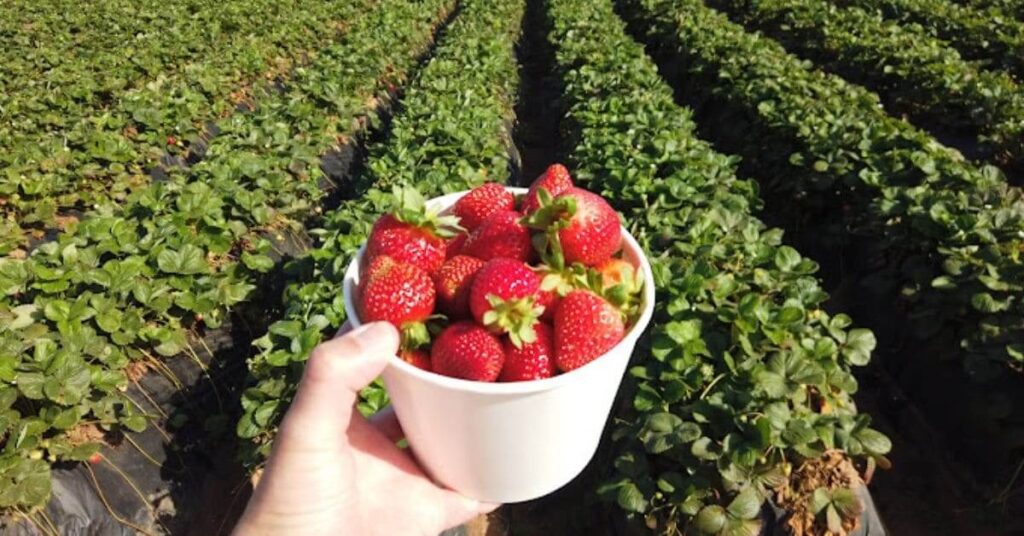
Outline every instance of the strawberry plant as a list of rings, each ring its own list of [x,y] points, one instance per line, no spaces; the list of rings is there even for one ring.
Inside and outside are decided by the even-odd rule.
[[[980,9],[990,9],[1005,16],[1014,17],[1024,22],[1024,7],[1016,0],[962,0],[961,3]]]
[[[927,35],[921,28],[884,20],[880,15],[854,7],[844,8],[812,0],[712,0],[709,5],[725,10],[748,26],[764,32],[784,45],[788,50],[854,82],[868,86],[880,95],[887,108],[915,119],[953,131],[962,129],[976,134],[986,156],[996,162],[1019,166],[1024,156],[1024,94],[1019,85],[1007,74],[980,70],[965,61],[945,42]]]
[[[0,253],[22,249],[65,228],[102,204],[123,202],[151,180],[147,174],[165,155],[184,156],[192,145],[209,137],[208,124],[232,112],[238,104],[250,105],[266,92],[265,84],[307,60],[324,35],[321,27],[328,26],[336,38],[373,0],[340,3],[277,1],[211,3],[207,2],[107,2],[79,10],[56,0],[50,2],[14,3],[16,9],[27,9],[4,18],[11,25],[5,39],[3,83],[10,82],[0,93],[0,207]]]
[[[344,38],[321,49],[314,61],[293,76],[285,90],[251,114],[235,114],[224,121],[203,162],[189,170],[179,170],[133,194],[124,205],[98,211],[22,260],[7,258],[0,260],[4,298],[0,310],[6,328],[0,334],[0,402],[3,408],[0,432],[4,447],[0,455],[1,507],[31,508],[43,502],[49,493],[49,462],[87,459],[99,445],[72,441],[67,433],[82,425],[113,433],[142,430],[148,419],[121,393],[129,380],[126,369],[131,363],[154,365],[158,357],[195,353],[192,345],[205,329],[222,326],[230,309],[245,302],[256,289],[261,274],[274,268],[278,235],[298,233],[323,196],[321,155],[359,133],[379,113],[378,103],[414,69],[452,5],[446,1],[385,0],[355,22]]]
[[[465,189],[490,181],[504,182],[512,171],[510,124],[519,81],[514,51],[524,7],[522,1],[467,0],[441,37],[434,54],[405,94],[385,140],[370,147],[366,171],[353,184],[355,194],[324,218],[316,247],[286,267],[293,280],[284,294],[284,315],[256,342],[257,352],[249,362],[254,384],[243,394],[243,414],[237,426],[238,436],[251,440],[242,457],[253,467],[260,464],[268,452],[276,427],[294,393],[304,362],[315,345],[335,332],[345,319],[340,287],[346,267],[361,244],[367,240],[372,220],[391,209],[395,199],[388,192],[396,185],[413,185],[427,197]],[[369,414],[387,402],[383,388],[373,385],[364,391],[360,409]],[[408,355],[410,360],[423,360],[424,356]]]
[[[1020,298],[1024,289],[1024,196],[993,167],[976,167],[929,136],[884,113],[876,96],[839,78],[821,73],[783,50],[777,43],[749,33],[696,0],[631,0],[623,3],[646,29],[654,54],[674,64],[673,83],[685,88],[688,99],[706,111],[709,103],[732,120],[716,126],[716,137],[741,154],[749,168],[761,177],[766,192],[793,204],[786,215],[794,226],[815,224],[816,240],[828,241],[833,247],[867,243],[854,259],[863,287],[891,303],[875,309],[886,315],[879,326],[898,318],[900,333],[914,348],[928,348],[917,355],[939,367],[952,360],[962,363],[966,377],[960,381],[977,383],[982,391],[1001,384],[1004,412],[991,418],[988,434],[1011,426],[1024,407],[1013,401],[1024,361],[1024,301]],[[981,443],[999,445],[1001,440],[990,436]],[[1011,449],[1005,449],[1001,461],[1012,459]]]
[[[841,0],[840,5],[854,5],[869,10],[876,10],[887,18],[907,24],[918,24],[931,35],[949,42],[967,59],[979,61],[985,68],[1006,70],[1014,75],[1019,82],[1024,76],[1024,23],[994,7],[975,7],[942,0]]]
[[[850,368],[867,364],[875,343],[871,331],[851,327],[851,319],[844,314],[830,315],[821,308],[826,296],[814,275],[818,265],[782,242],[782,231],[765,227],[753,214],[760,204],[754,184],[735,177],[735,159],[717,153],[697,137],[689,111],[674,104],[672,93],[640,45],[629,38],[610,1],[550,0],[551,42],[564,87],[571,158],[580,169],[578,182],[611,200],[648,253],[654,269],[658,296],[650,337],[638,347],[621,406],[611,425],[615,473],[599,492],[629,512],[645,516],[648,526],[663,534],[758,534],[761,504],[800,487],[789,470],[803,460],[813,460],[836,448],[848,460],[868,461],[883,456],[890,448],[888,439],[870,427],[869,417],[857,412],[851,397],[858,387]]]

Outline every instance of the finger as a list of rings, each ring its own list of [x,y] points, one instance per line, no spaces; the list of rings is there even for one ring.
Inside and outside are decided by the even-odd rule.
[[[398,332],[390,323],[376,322],[361,326],[342,337],[324,342],[314,349],[308,362],[293,403],[282,425],[282,440],[291,440],[292,434],[314,444],[328,445],[342,437],[352,415],[359,391],[374,380],[385,367],[387,357],[397,352],[399,340]]]
[[[486,514],[491,512],[498,508],[500,504],[480,502],[463,496],[453,491],[447,490],[443,490],[444,496],[440,502],[444,508],[444,515],[447,522],[451,527],[460,525],[470,520],[478,515]]]
[[[353,327],[350,321],[346,320],[335,334],[334,338],[338,338],[352,331]]]
[[[394,411],[393,407],[390,406],[373,415],[369,420],[376,430],[378,431],[394,444],[404,438],[404,433]]]

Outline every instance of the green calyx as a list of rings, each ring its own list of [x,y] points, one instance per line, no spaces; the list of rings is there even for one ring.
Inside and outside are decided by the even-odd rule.
[[[440,238],[450,238],[466,230],[461,227],[459,218],[453,215],[441,215],[436,211],[426,208],[426,201],[419,191],[411,187],[396,186],[393,190],[394,206],[391,213],[397,220],[429,231]]]
[[[422,322],[407,322],[402,325],[400,330],[401,338],[401,349],[406,350],[413,350],[428,345],[432,339],[426,323]]]
[[[537,339],[534,327],[545,310],[544,306],[537,304],[534,296],[505,300],[493,294],[488,294],[487,299],[492,308],[483,315],[482,321],[485,326],[493,330],[507,333],[511,342],[517,348],[521,348],[525,344],[534,343]]]
[[[606,286],[602,274],[594,268],[587,268],[577,265],[573,265],[583,270],[583,275],[577,275],[578,288],[585,288],[592,291],[606,300],[619,310],[627,324],[631,324],[637,319],[642,308],[642,293],[644,286],[643,273],[639,270],[634,271],[633,276],[614,285]]]
[[[527,228],[541,232],[533,236],[532,242],[543,263],[558,271],[565,268],[564,256],[558,234],[563,229],[567,227],[571,218],[576,212],[577,208],[575,199],[571,197],[554,198],[545,188],[539,188],[537,192],[539,208],[533,213],[523,218],[520,222]]]

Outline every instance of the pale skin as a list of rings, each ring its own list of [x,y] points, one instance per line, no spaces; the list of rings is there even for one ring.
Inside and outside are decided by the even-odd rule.
[[[367,421],[355,408],[358,392],[381,373],[388,357],[397,353],[399,334],[390,324],[378,322],[366,325],[318,346],[310,357],[295,399],[281,426],[262,477],[233,534],[240,536],[271,535],[436,535],[442,531],[461,524],[497,506],[472,500],[434,484],[406,450],[395,446],[403,434],[394,413],[387,410]]]

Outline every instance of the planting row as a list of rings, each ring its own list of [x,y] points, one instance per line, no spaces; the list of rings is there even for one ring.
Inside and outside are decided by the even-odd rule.
[[[996,374],[1022,359],[1024,334],[1022,290],[1024,262],[1019,253],[1024,235],[1024,200],[1019,189],[1008,187],[1003,176],[993,167],[977,168],[923,133],[881,112],[876,96],[837,78],[812,69],[771,41],[750,34],[696,0],[630,0],[649,27],[652,42],[663,47],[686,77],[694,102],[724,104],[737,120],[730,128],[743,129],[743,138],[722,132],[765,178],[769,188],[802,197],[804,209],[817,210],[815,221],[842,219],[858,231],[880,239],[895,273],[889,274],[889,283],[898,286],[923,337],[947,329],[961,340],[947,351],[963,351],[980,376]]]
[[[980,9],[991,9],[1008,16],[1015,17],[1019,20],[1024,21],[1024,5],[1018,0],[953,0],[958,3],[963,4]]]
[[[613,202],[651,257],[658,297],[651,335],[639,348],[625,388],[625,403],[612,422],[616,476],[600,490],[628,511],[642,514],[659,533],[758,534],[762,504],[769,498],[801,519],[833,518],[848,528],[860,511],[850,489],[859,483],[851,462],[884,455],[890,448],[889,440],[869,426],[869,417],[857,414],[851,397],[858,387],[850,368],[868,363],[875,342],[870,330],[850,329],[850,317],[825,313],[821,307],[826,297],[814,275],[817,265],[782,243],[782,231],[768,228],[751,213],[760,207],[755,184],[735,177],[735,160],[717,153],[696,137],[690,113],[673,102],[673,95],[640,45],[628,37],[609,0],[549,0],[554,29],[550,37],[565,90],[572,159],[579,170],[579,181]],[[848,479],[819,479],[822,489],[804,489],[815,475],[809,469],[826,453],[843,458]],[[819,511],[811,512],[806,507],[810,493],[828,498]]]
[[[905,322],[908,328],[894,334],[924,359],[961,362],[971,381],[998,381],[1019,373],[1024,357],[1024,256],[1024,196],[992,167],[976,168],[929,136],[882,112],[875,95],[820,72],[787,53],[775,42],[747,32],[697,0],[623,0],[648,34],[652,52],[664,60],[667,73],[705,115],[704,123],[720,144],[742,155],[747,168],[758,174],[770,196],[792,207],[779,213],[791,227],[813,226],[816,243],[826,243],[829,256],[840,250],[862,285],[881,296],[875,316],[886,315],[878,325]],[[1005,401],[999,404],[1001,415],[1024,410]],[[1006,428],[1008,420],[989,428]]]
[[[249,104],[266,90],[266,84],[308,59],[307,54],[325,39],[332,40],[375,0],[344,2],[220,2],[182,2],[169,6],[161,2],[101,3],[84,10],[56,0],[37,3],[3,21],[15,50],[12,61],[2,60],[0,85],[0,210],[0,253],[7,253],[53,235],[46,232],[64,228],[88,212],[109,201],[120,202],[149,182],[148,170],[157,166],[164,154],[183,155],[204,132],[207,123],[229,114],[239,103]]]
[[[878,11],[885,17],[904,23],[917,24],[930,34],[948,42],[967,59],[978,61],[986,68],[1004,70],[1013,74],[1019,82],[1024,76],[1024,23],[1002,12],[997,8],[978,8],[957,4],[950,0],[839,0],[840,5],[855,6]]]
[[[440,40],[434,55],[403,97],[399,112],[391,124],[387,139],[371,147],[367,169],[354,183],[351,198],[325,217],[317,247],[289,264],[287,271],[292,282],[284,294],[284,314],[256,344],[259,353],[249,361],[254,385],[243,393],[244,413],[238,424],[237,435],[248,440],[242,458],[253,467],[260,464],[268,452],[278,424],[291,399],[308,355],[314,346],[335,332],[345,319],[342,288],[343,272],[366,237],[377,216],[390,210],[395,199],[389,192],[393,186],[414,186],[426,197],[467,189],[487,181],[506,182],[514,170],[509,129],[518,82],[515,48],[525,2],[502,0],[466,0]],[[364,391],[360,409],[368,414],[378,410],[388,400],[382,388],[375,384]]]
[[[88,458],[97,447],[80,439],[146,427],[146,419],[122,393],[130,378],[149,368],[157,368],[160,356],[194,353],[192,346],[205,329],[221,327],[229,309],[248,301],[277,255],[272,249],[314,212],[322,195],[321,155],[352,139],[378,115],[381,104],[417,64],[452,5],[444,0],[383,0],[355,22],[343,39],[319,51],[316,60],[295,72],[287,87],[251,114],[236,114],[224,122],[203,163],[189,171],[178,171],[132,195],[121,207],[100,210],[85,218],[78,226],[36,249],[27,260],[0,259],[0,317],[9,328],[0,333],[0,438],[6,438],[0,458],[0,507],[39,505],[49,494],[48,462]]]
[[[1024,93],[1009,75],[995,72],[979,71],[945,43],[924,33],[920,28],[885,20],[878,14],[855,7],[843,8],[813,0],[710,0],[708,4],[726,11],[749,27],[761,30],[784,45],[791,52],[851,81],[865,85],[876,91],[891,110],[908,115],[929,125],[936,125],[955,132],[962,129],[975,136],[985,156],[1001,164],[1018,165],[1024,157]]]

